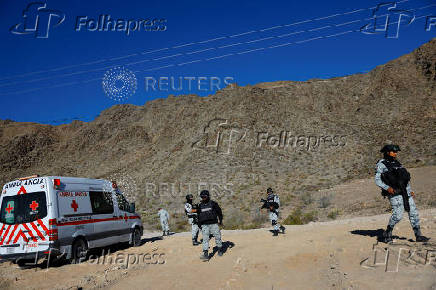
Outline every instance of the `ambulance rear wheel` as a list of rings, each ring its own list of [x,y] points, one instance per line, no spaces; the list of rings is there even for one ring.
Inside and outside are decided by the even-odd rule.
[[[137,247],[141,245],[141,236],[140,229],[138,228],[134,228],[133,232],[132,233],[132,246]]]
[[[83,238],[77,238],[79,239],[75,240],[72,246],[72,263],[74,264],[78,264],[84,261],[87,257],[88,252],[88,248],[86,242]]]

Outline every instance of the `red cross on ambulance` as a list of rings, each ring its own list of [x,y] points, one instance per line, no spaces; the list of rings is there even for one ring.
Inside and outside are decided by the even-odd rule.
[[[77,210],[79,206],[74,199],[71,204],[71,208],[73,208],[74,212],[77,212]]]
[[[11,212],[14,208],[14,206],[13,208],[9,202],[7,209],[6,207],[5,209],[8,213],[9,215]]]
[[[31,211],[35,211],[39,206],[39,205],[34,199],[31,204],[28,206],[33,210]]]

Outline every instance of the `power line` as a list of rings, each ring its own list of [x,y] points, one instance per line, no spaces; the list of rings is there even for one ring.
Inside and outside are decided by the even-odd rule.
[[[323,17],[319,17],[314,19],[309,19],[293,23],[281,25],[278,25],[258,30],[254,30],[247,32],[241,33],[234,35],[218,37],[206,40],[194,42],[168,47],[137,53],[130,54],[123,56],[108,58],[101,59],[93,61],[70,65],[60,67],[21,74],[14,75],[2,78],[0,78],[0,81],[7,80],[13,78],[19,78],[33,75],[42,73],[53,72],[75,67],[85,66],[98,63],[111,61],[118,60],[123,58],[127,58],[144,54],[148,54],[171,49],[176,49],[197,44],[202,44],[223,39],[239,37],[244,35],[266,31],[275,29],[283,27],[287,27],[315,21],[346,15],[353,14],[359,12],[376,8],[376,7],[363,8],[351,11],[340,13],[335,14]],[[397,4],[407,2],[412,0],[404,0],[396,2]]]
[[[179,53],[172,55],[149,59],[142,60],[118,65],[129,66],[145,62],[156,61],[171,58],[185,55],[189,55],[203,52],[213,50],[225,48],[239,45],[248,44],[261,41],[267,40],[275,38],[279,38],[286,37],[297,34],[311,32],[321,30],[327,28],[333,28],[357,22],[370,20],[374,17],[370,17],[368,18],[360,19],[343,23],[328,25],[322,27],[293,32],[276,36],[267,37],[243,42],[235,43],[217,47],[212,47],[200,50],[183,53]],[[114,65],[93,69],[85,70],[77,72],[61,74],[29,80],[12,82],[3,84],[0,84],[0,87],[4,87],[11,86],[19,84],[20,85],[27,83],[32,83],[40,81],[69,76],[78,75],[94,72],[106,70],[112,68]],[[413,9],[409,9],[409,11],[424,9],[432,6],[436,6],[436,4],[433,4]],[[389,14],[379,15],[381,17]],[[126,58],[127,56],[120,58]]]
[[[224,55],[208,58],[195,60],[188,62],[176,64],[171,64],[163,66],[157,67],[152,68],[144,70],[137,70],[133,72],[135,73],[147,71],[153,71],[162,69],[170,67],[178,66],[205,61],[211,61],[211,60],[224,58],[230,56],[239,55],[253,52],[263,50],[270,49],[287,46],[291,45],[304,43],[320,39],[335,37],[343,35],[354,32],[360,32],[360,28],[359,30],[350,30],[330,35],[316,37],[300,41],[284,43],[282,44],[254,49],[237,53],[231,53]],[[64,84],[54,85],[52,86],[35,88],[27,90],[18,91],[7,93],[0,93],[0,95],[13,95],[22,93],[26,93],[50,88],[68,86],[76,84],[82,84],[92,82],[97,80],[101,80],[101,78],[96,78],[88,80],[72,82]],[[431,16],[431,14],[427,15],[423,15],[415,18],[415,19],[419,19],[424,17]],[[393,22],[387,25],[397,24],[402,21],[396,21],[398,22]]]

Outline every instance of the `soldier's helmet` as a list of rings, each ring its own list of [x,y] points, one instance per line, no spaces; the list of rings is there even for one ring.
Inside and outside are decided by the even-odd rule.
[[[185,195],[187,196],[185,197],[187,201],[192,200],[193,199],[193,195],[191,194],[187,194],[189,195]]]
[[[268,194],[273,193],[273,192],[272,188],[268,188],[267,191]]]
[[[203,190],[200,192],[200,196],[201,198],[205,197],[209,197],[210,195],[209,191],[207,190]]]
[[[385,145],[384,145],[380,151],[380,152],[384,153],[391,152],[397,152],[402,150],[400,149],[399,145],[389,144]]]

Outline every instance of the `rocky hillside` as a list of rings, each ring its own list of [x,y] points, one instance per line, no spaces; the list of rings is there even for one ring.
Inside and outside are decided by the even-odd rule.
[[[175,217],[182,216],[181,206],[187,193],[197,194],[199,189],[208,188],[225,209],[228,227],[255,227],[264,221],[258,210],[259,200],[269,185],[279,193],[284,207],[306,206],[305,196],[351,179],[366,177],[372,174],[382,144],[390,141],[401,145],[400,160],[411,168],[435,164],[436,136],[436,38],[409,54],[377,67],[368,73],[323,80],[315,79],[303,82],[282,81],[242,87],[233,85],[207,97],[188,95],[153,100],[142,106],[118,105],[105,110],[92,122],[75,121],[70,124],[57,126],[17,122],[6,120],[0,122],[0,182],[4,182],[31,174],[115,178],[144,213],[145,220],[151,223],[154,212],[159,205],[169,208]],[[176,228],[182,228],[186,221],[175,218]]]

